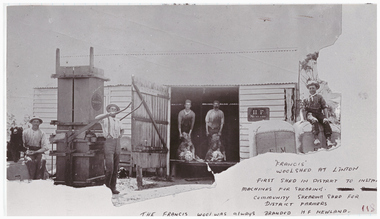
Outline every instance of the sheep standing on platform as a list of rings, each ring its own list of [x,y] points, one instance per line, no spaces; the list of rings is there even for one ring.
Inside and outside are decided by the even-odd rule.
[[[183,131],[181,139],[182,141],[178,148],[177,153],[178,159],[187,161],[191,161],[195,159],[195,150],[194,146],[192,142],[189,134]]]
[[[220,138],[218,134],[213,134],[211,137],[209,150],[208,151],[205,157],[205,161],[214,162],[219,162],[224,161],[226,160],[225,151],[223,146],[221,143]]]

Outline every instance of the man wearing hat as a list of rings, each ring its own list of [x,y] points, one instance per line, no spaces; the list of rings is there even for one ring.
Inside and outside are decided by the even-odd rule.
[[[308,89],[310,94],[308,98],[304,99],[302,109],[303,117],[307,119],[312,125],[312,132],[315,138],[314,143],[316,145],[320,144],[318,137],[319,132],[319,128],[318,123],[322,125],[324,129],[324,134],[326,138],[328,147],[332,147],[334,145],[331,141],[332,130],[330,126],[329,122],[327,118],[328,116],[328,112],[326,102],[322,96],[322,95],[316,93],[320,86],[317,81],[309,80],[306,86]]]
[[[43,122],[41,118],[35,116],[28,122],[32,124],[32,127],[27,129],[23,131],[23,143],[25,148],[27,148],[26,155],[26,165],[28,169],[29,173],[31,179],[45,179],[46,165],[46,160],[42,159],[42,155],[45,151],[49,150],[48,147],[48,140],[46,135],[43,131],[38,128]]]
[[[124,131],[121,127],[121,123],[119,119],[115,118],[117,113],[120,109],[117,105],[113,104],[109,104],[106,108],[107,114],[101,114],[95,117],[95,120],[105,116],[107,117],[99,121],[102,127],[103,135],[106,139],[104,146],[105,160],[105,166],[106,170],[105,177],[105,185],[110,188],[113,194],[119,194],[119,191],[116,190],[116,182],[118,174],[120,155],[121,150],[120,143],[120,139]]]

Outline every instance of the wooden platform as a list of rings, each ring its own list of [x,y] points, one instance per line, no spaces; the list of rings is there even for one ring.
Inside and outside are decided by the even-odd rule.
[[[195,167],[193,168],[199,167],[203,169],[204,168],[202,167],[207,168],[207,163],[213,170],[213,172],[218,173],[223,171],[234,165],[239,162],[205,162],[191,161],[187,161],[174,159],[170,159],[171,172],[170,176],[172,177],[176,177],[178,172],[178,170],[177,170],[179,166],[182,166],[190,168]],[[217,169],[217,171],[214,171],[214,169]]]

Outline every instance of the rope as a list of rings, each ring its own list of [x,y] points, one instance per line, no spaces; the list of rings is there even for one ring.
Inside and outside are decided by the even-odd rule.
[[[131,114],[135,111],[141,106],[143,102],[141,102],[138,107],[133,110],[129,113],[120,119],[120,121],[127,117],[127,116]]]
[[[149,53],[124,53],[104,54],[97,54],[93,56],[98,56],[102,57],[107,56],[162,56],[183,55],[216,55],[237,54],[242,54],[263,53],[268,53],[289,52],[295,52],[298,50],[296,49],[274,49],[270,50],[264,50],[244,51],[226,51],[206,52],[169,52]],[[67,55],[63,56],[60,56],[60,58],[83,57],[89,57],[89,55]]]

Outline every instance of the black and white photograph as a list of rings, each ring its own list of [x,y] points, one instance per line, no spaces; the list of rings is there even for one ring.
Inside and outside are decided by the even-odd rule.
[[[329,216],[377,215],[377,4],[198,4],[190,3],[134,4],[4,4],[4,114],[3,134],[4,196],[5,215],[12,216]]]

